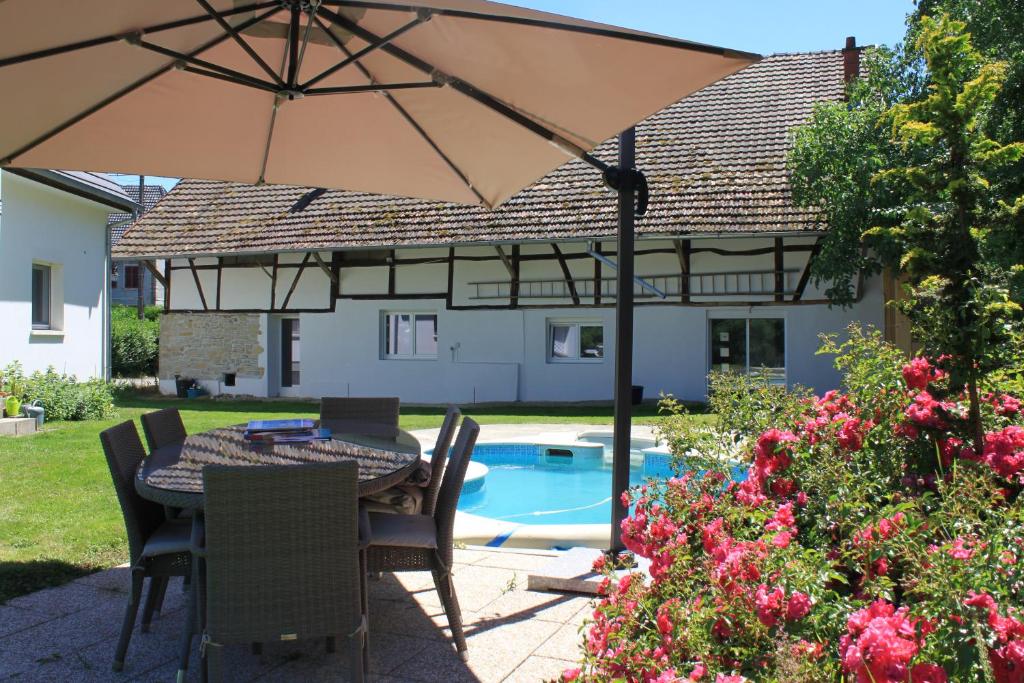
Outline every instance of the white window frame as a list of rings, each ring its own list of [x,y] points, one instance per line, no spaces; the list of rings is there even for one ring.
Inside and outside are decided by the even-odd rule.
[[[547,319],[546,332],[546,348],[545,352],[548,363],[559,364],[599,364],[604,362],[606,356],[603,349],[601,357],[584,357],[580,355],[582,339],[581,329],[585,327],[600,327],[602,331],[602,344],[605,349],[604,339],[608,336],[604,321],[593,319],[555,319]],[[566,358],[553,356],[553,348],[554,327],[564,327],[566,326],[577,328],[575,356]]]
[[[46,320],[38,323],[35,318],[35,312],[36,306],[34,281],[31,291],[30,299],[31,317],[31,326],[34,331],[46,331],[54,329],[54,308],[53,304],[54,290],[54,268],[49,264],[38,262],[32,262],[32,269],[33,281],[37,269],[44,273],[45,281],[44,301],[40,302],[41,307],[45,309]]]
[[[437,350],[432,354],[417,352],[417,324],[416,320],[418,316],[432,316],[434,320],[435,347],[439,349],[439,339],[440,317],[435,310],[383,310],[380,315],[379,338],[380,356],[382,360],[412,360],[429,361],[438,359]],[[411,319],[411,354],[388,353],[388,320],[393,316],[401,316],[408,315]]]
[[[788,322],[785,315],[755,314],[748,312],[731,312],[723,311],[708,316],[706,325],[707,351],[705,357],[710,372],[718,369],[711,362],[711,350],[716,341],[712,338],[711,325],[718,320],[744,320],[744,341],[746,352],[744,362],[745,373],[749,376],[750,372],[750,320],[765,319],[781,320],[783,325],[783,369],[782,378],[774,383],[782,385],[788,385],[789,355],[790,343]]]

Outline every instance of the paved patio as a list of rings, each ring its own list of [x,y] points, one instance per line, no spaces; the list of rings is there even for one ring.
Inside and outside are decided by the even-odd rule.
[[[586,597],[526,590],[528,572],[549,562],[553,554],[540,551],[518,552],[471,548],[456,550],[455,584],[463,610],[470,660],[463,663],[456,654],[429,573],[392,574],[370,583],[371,665],[369,680],[385,682],[422,681],[453,683],[460,681],[542,681],[555,678],[576,659],[580,624],[591,611]],[[177,668],[175,650],[182,624],[184,600],[179,583],[169,588],[162,617],[154,623],[150,634],[134,634],[124,672],[115,674],[110,668],[129,583],[127,568],[121,567],[82,578],[67,585],[17,598],[0,607],[0,680],[35,681],[174,681]],[[344,648],[339,646],[337,654],[325,654],[322,643],[267,644],[261,656],[252,655],[247,647],[226,648],[227,670],[235,673],[231,680],[289,681],[348,680],[348,665]],[[198,680],[198,638],[194,640],[190,680]]]

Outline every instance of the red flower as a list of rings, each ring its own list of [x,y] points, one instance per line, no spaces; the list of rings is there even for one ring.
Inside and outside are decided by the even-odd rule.
[[[887,602],[880,600],[848,617],[847,632],[840,641],[840,650],[844,671],[855,674],[857,683],[906,683],[908,676],[908,665],[919,650],[914,623],[908,616],[908,609],[904,607],[898,610]]]
[[[982,457],[982,461],[989,465],[995,472],[1006,479],[1019,481],[1024,484],[1024,428],[1017,426],[1008,426],[1001,431],[986,434]]]
[[[915,397],[912,404],[905,411],[906,416],[913,422],[920,426],[943,430],[949,427],[947,423],[943,418],[940,412],[951,408],[948,404],[936,400],[926,391],[921,391]]]
[[[948,683],[948,676],[943,668],[934,664],[921,663],[916,665],[911,669],[910,676],[911,683]]]
[[[777,587],[770,591],[765,584],[761,584],[757,589],[755,595],[755,604],[757,617],[760,622],[769,628],[776,625],[783,612],[783,604],[785,599],[785,595],[784,591],[781,587]]]
[[[909,364],[904,366],[902,370],[903,377],[909,389],[926,390],[930,383],[946,377],[946,373],[940,369],[936,368],[924,357],[916,357]]]
[[[811,599],[805,594],[798,592],[793,592],[787,602],[785,618],[788,621],[796,621],[804,618],[810,613],[812,606]]]

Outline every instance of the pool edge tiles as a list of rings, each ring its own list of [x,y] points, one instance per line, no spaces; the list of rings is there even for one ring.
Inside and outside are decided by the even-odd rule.
[[[456,512],[454,538],[457,542],[468,545],[478,545],[494,548],[542,549],[547,550],[581,546],[595,548],[604,548],[609,543],[611,524],[575,524],[553,525],[525,524],[507,522],[460,511]]]

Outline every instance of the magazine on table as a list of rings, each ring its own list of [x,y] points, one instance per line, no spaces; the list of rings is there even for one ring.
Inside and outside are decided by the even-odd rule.
[[[244,434],[246,440],[256,443],[303,443],[321,440],[327,440],[331,438],[331,431],[327,428],[318,428],[312,419],[283,419],[281,420],[258,420],[249,422]]]

